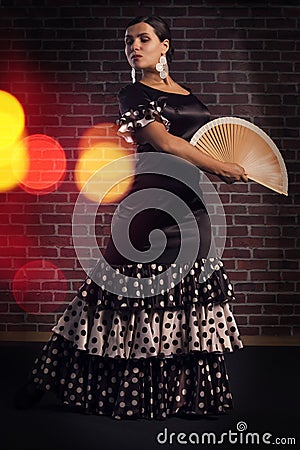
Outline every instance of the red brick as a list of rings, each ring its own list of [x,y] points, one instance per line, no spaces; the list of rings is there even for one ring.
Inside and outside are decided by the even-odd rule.
[[[260,330],[259,327],[253,326],[245,326],[241,325],[240,327],[239,325],[239,332],[240,330],[241,337],[243,340],[243,336],[253,335],[256,336],[260,334]]]
[[[6,303],[2,303],[1,301],[0,306],[0,311],[1,313],[5,313],[8,312],[8,304]]]
[[[286,336],[290,335],[290,328],[288,327],[279,326],[269,327],[262,326],[262,335],[277,336]]]
[[[245,238],[233,238],[232,241],[233,245],[238,247],[251,248],[263,247],[263,239],[261,238],[243,237]]]
[[[255,269],[268,269],[269,262],[266,260],[254,260],[250,259],[252,260],[239,260],[238,263],[238,269],[248,269],[246,270]]]
[[[251,315],[257,314],[261,314],[262,310],[262,307],[259,305],[246,305],[244,304],[240,306],[234,305],[233,308],[233,312],[238,315],[240,314],[244,314],[248,316],[248,315],[253,314]]]
[[[225,71],[229,71],[230,69],[230,63],[225,61],[211,61],[207,62],[202,60],[200,64],[201,70],[211,72]]]
[[[258,325],[275,325],[279,324],[279,319],[277,315],[270,315],[268,316],[260,314],[261,315],[250,315],[249,318],[249,324]]]
[[[274,295],[272,294],[259,293],[257,294],[249,294],[248,292],[247,297],[247,303],[257,303],[261,304],[268,303],[274,303],[275,299]]]
[[[28,314],[26,319],[27,323],[32,323],[51,324],[53,323],[55,318],[54,315],[48,314],[40,314],[36,315]]]
[[[24,320],[24,314],[15,314],[9,313],[11,314],[5,314],[1,313],[0,316],[0,322],[3,323],[22,323]]]
[[[282,291],[286,291],[293,292],[294,290],[294,285],[293,283],[289,283],[284,281],[285,282],[277,283],[265,283],[265,290],[269,292],[274,292],[278,293]]]
[[[239,326],[239,330],[241,325],[247,325],[247,317],[245,316],[241,316],[235,313],[236,308],[237,307],[233,308],[233,312],[235,315],[237,322]]]
[[[278,248],[274,249],[267,249],[261,248],[263,249],[254,249],[253,252],[253,256],[256,258],[264,258],[268,259],[272,258],[279,259],[283,258],[283,249]]]
[[[287,303],[297,304],[299,301],[299,294],[294,292],[291,289],[291,292],[286,294],[280,293],[277,296],[279,304],[280,303],[284,302]]]
[[[296,325],[300,325],[300,315],[296,316],[297,315],[294,315],[290,316],[284,316],[280,317],[280,324],[285,325],[291,325],[289,326]]]

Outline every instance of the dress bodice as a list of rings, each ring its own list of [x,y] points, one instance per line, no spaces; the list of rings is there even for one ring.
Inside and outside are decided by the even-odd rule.
[[[182,85],[185,90],[189,91],[189,94],[180,94],[162,91],[151,87],[140,82],[136,82],[135,84],[129,85],[122,89],[119,94],[120,112],[120,116],[124,118],[126,113],[130,110],[134,113],[136,113],[137,123],[133,123],[132,131],[134,131],[136,125],[144,126],[149,121],[154,120],[152,112],[155,109],[159,116],[163,118],[166,126],[169,132],[174,135],[189,141],[196,131],[202,126],[210,120],[210,114],[206,106],[192,93],[190,89]],[[150,144],[137,144],[137,152],[150,151],[155,151]]]

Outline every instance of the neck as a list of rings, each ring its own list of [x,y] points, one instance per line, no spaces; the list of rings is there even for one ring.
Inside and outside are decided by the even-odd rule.
[[[154,85],[159,85],[163,86],[167,85],[171,86],[174,83],[172,79],[168,74],[165,79],[161,79],[158,72],[156,70],[154,71],[148,71],[142,70],[142,76],[141,81],[145,83],[145,84]]]

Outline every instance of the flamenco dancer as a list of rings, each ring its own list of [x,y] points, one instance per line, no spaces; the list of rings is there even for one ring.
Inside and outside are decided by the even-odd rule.
[[[118,250],[115,240],[111,237],[104,255],[107,264],[113,269],[115,280],[122,276],[125,283],[113,292],[107,287],[105,264],[99,262],[87,278],[52,330],[52,335],[36,359],[24,386],[15,393],[16,408],[25,409],[36,404],[46,392],[52,390],[64,405],[75,406],[84,413],[110,416],[115,419],[149,419],[164,420],[171,416],[222,414],[234,406],[224,357],[224,353],[244,348],[231,307],[231,302],[236,298],[221,258],[209,258],[209,251],[212,240],[211,225],[205,206],[193,189],[174,177],[162,174],[160,170],[164,163],[163,156],[170,155],[175,173],[182,174],[196,186],[202,171],[218,175],[226,183],[248,181],[244,168],[237,164],[220,162],[196,149],[189,141],[198,128],[210,120],[209,110],[188,88],[176,82],[169,74],[169,66],[173,52],[170,31],[164,20],[156,16],[134,18],[127,26],[125,34],[125,54],[131,67],[132,83],[119,91],[119,134],[136,143],[137,154],[147,158],[138,160],[137,166],[151,168],[154,173],[137,173],[125,203],[115,213],[115,234],[121,242],[125,223],[131,218],[129,237],[133,247],[141,255],[154,251],[153,258],[135,258]],[[178,199],[187,205],[193,216],[182,211],[179,222],[168,213]],[[176,259],[181,246],[188,248],[187,256],[196,252],[196,256],[185,275],[183,269],[188,265]],[[165,236],[165,247],[161,254],[154,253],[162,241],[149,238],[155,229]],[[153,288],[149,295],[145,295],[145,284],[159,285],[162,279],[160,290]],[[172,269],[171,279],[161,277],[168,269]],[[135,279],[133,286],[126,286],[126,279]],[[141,72],[140,81],[135,80],[136,70]],[[144,194],[137,197],[129,197],[133,194]],[[152,205],[155,199],[160,208]],[[206,277],[207,267],[211,269]]]

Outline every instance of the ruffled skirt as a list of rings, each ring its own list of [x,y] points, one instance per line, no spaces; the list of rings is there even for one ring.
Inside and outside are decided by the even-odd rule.
[[[141,293],[139,297],[131,297],[114,293],[105,289],[99,280],[96,284],[94,275],[87,278],[52,330],[52,335],[35,361],[28,379],[40,389],[52,390],[65,405],[79,406],[82,412],[110,416],[115,419],[136,418],[163,420],[173,415],[191,415],[220,414],[234,407],[223,353],[240,350],[243,346],[232,311],[230,302],[235,300],[233,289],[220,259],[197,259],[187,273],[176,284],[172,283],[155,295],[143,297],[143,281],[155,278],[171,265],[145,263],[118,266],[116,271],[129,277],[134,277],[136,290]],[[203,277],[204,267],[208,262],[213,270],[209,277]],[[98,267],[98,275],[103,277],[103,267]],[[176,274],[180,277],[181,267]]]

